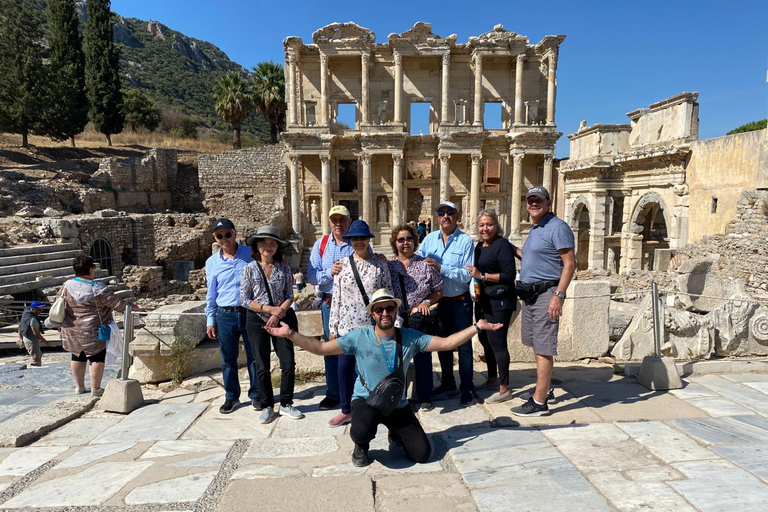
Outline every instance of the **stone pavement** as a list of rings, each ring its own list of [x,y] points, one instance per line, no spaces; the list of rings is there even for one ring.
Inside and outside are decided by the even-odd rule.
[[[245,405],[230,415],[218,414],[224,391],[214,385],[195,392],[179,388],[164,395],[158,390],[145,390],[145,397],[159,400],[124,416],[93,410],[24,448],[0,448],[0,508],[104,510],[268,510],[577,510],[763,511],[768,509],[768,374],[696,374],[684,380],[685,388],[667,393],[648,391],[630,377],[614,375],[609,365],[557,365],[558,400],[550,417],[516,418],[508,410],[521,401],[459,408],[457,398],[437,402],[434,411],[418,413],[434,447],[432,459],[420,466],[407,462],[399,448],[389,449],[384,428],[371,445],[372,465],[356,469],[349,463],[352,444],[345,429],[330,429],[325,422],[337,412],[317,410],[324,389],[318,382],[301,386],[295,403],[307,416],[302,420],[279,419],[265,426],[256,422],[258,413]],[[515,390],[532,384],[534,372],[528,365],[516,365],[510,376]],[[485,380],[478,371],[476,382]]]

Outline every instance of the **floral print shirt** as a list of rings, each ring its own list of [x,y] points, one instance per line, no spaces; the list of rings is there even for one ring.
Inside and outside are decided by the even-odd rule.
[[[269,297],[260,271],[258,267],[259,263],[254,260],[245,267],[242,273],[240,288],[240,302],[243,307],[250,309],[251,302],[255,301],[262,304],[270,305]],[[288,299],[293,299],[293,277],[290,267],[282,263],[276,263],[273,268],[271,276],[268,278],[270,291],[273,299],[273,306],[279,306]],[[269,313],[257,313],[265,322],[269,320]]]
[[[342,270],[334,277],[334,281],[329,322],[329,334],[332,338],[342,336],[358,328],[371,326],[371,316],[367,311],[351,267],[349,257],[341,258]],[[390,291],[392,290],[390,273],[386,262],[381,261],[377,258],[373,257],[365,261],[355,258],[355,262],[364,288],[370,300],[376,290],[384,288]]]
[[[400,284],[400,275],[403,275],[409,307],[412,309],[434,292],[443,290],[443,277],[434,269],[429,266],[424,258],[415,254],[410,260],[407,269],[403,269],[401,262],[396,257],[388,261],[389,270],[391,274],[392,288],[394,296],[402,300],[403,294]],[[411,313],[405,310],[405,302],[401,305],[400,317]]]

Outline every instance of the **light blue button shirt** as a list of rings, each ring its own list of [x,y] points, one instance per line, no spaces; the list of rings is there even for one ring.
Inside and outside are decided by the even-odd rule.
[[[337,244],[333,236],[330,235],[322,257],[320,255],[320,246],[322,241],[322,237],[315,242],[311,252],[308,268],[308,282],[316,287],[319,292],[331,294],[333,290],[333,276],[331,273],[331,269],[336,261],[349,256],[355,252],[348,240],[341,244]]]
[[[224,257],[221,250],[207,259],[205,266],[206,277],[208,289],[206,296],[206,305],[205,310],[207,326],[214,326],[217,307],[225,307],[240,306],[240,283],[243,270],[252,260],[251,253],[251,247],[239,244],[235,257],[231,259]]]
[[[434,231],[427,235],[417,251],[420,256],[432,258],[441,264],[440,274],[443,278],[443,293],[445,297],[454,297],[469,291],[470,273],[463,267],[473,264],[474,256],[474,243],[471,237],[463,232],[457,227],[444,245],[441,230]]]

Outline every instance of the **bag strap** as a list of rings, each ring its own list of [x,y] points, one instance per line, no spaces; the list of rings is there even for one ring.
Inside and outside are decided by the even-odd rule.
[[[399,275],[399,279],[403,300],[403,304],[405,307],[406,314],[410,311],[410,307],[408,302],[407,295],[405,288],[404,276],[401,272]]]
[[[358,287],[362,296],[366,308],[369,304],[369,299],[361,280],[356,264],[354,260],[354,255],[350,255],[349,258],[350,264]]]
[[[266,287],[269,303],[270,307],[275,305],[271,294],[269,283],[267,279],[264,271],[260,263],[257,261],[256,263]]]
[[[321,242],[319,248],[319,252],[321,260],[322,259],[327,246],[331,235],[330,234],[326,234],[321,238]]]

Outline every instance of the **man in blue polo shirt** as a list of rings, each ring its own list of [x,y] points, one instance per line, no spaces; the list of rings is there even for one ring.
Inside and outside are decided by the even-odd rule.
[[[242,336],[246,354],[250,385],[248,395],[254,408],[261,411],[261,403],[258,398],[255,361],[252,348],[245,331],[246,309],[240,305],[240,282],[243,269],[252,260],[250,247],[238,244],[236,240],[237,233],[234,225],[228,218],[219,218],[212,227],[213,234],[221,249],[206,260],[205,270],[208,289],[206,296],[206,334],[211,339],[218,339],[222,358],[222,376],[226,393],[224,403],[220,408],[220,413],[229,414],[237,408],[241,391],[239,382],[238,371],[239,338]]]
[[[469,293],[470,276],[465,266],[473,264],[474,246],[472,238],[461,231],[458,227],[459,212],[457,206],[449,201],[444,201],[436,207],[440,229],[428,234],[418,249],[418,254],[426,259],[429,265],[440,273],[443,279],[443,297],[439,300],[437,313],[441,325],[442,335],[446,337],[467,328],[473,324],[472,303]],[[460,405],[466,407],[474,404],[473,364],[473,354],[471,342],[459,346]],[[456,382],[453,373],[453,350],[438,352],[441,369],[441,385],[432,392],[436,399],[456,391]]]
[[[511,409],[514,414],[520,416],[539,416],[549,414],[548,404],[556,401],[551,385],[554,357],[557,353],[557,342],[559,323],[566,291],[575,270],[574,241],[573,233],[569,226],[551,212],[551,202],[549,193],[545,187],[533,187],[526,193],[526,201],[532,224],[527,238],[522,248],[515,248],[518,257],[522,257],[517,291],[523,302],[521,314],[521,336],[523,344],[533,348],[537,371],[536,387],[532,393],[526,393],[520,396],[527,402],[523,405]]]

